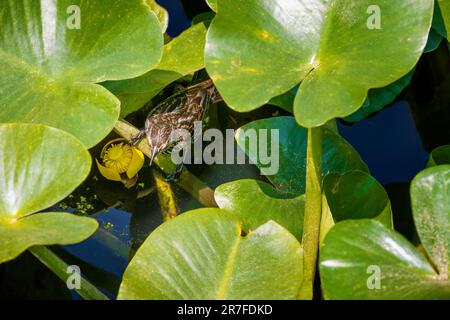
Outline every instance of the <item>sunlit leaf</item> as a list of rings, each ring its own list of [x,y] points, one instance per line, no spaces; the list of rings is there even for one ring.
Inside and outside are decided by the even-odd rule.
[[[64,198],[84,180],[90,171],[91,161],[90,155],[81,142],[63,131],[41,125],[25,124],[2,124],[0,128],[0,138],[2,142],[0,149],[0,263],[13,259],[26,249],[34,245],[55,244],[70,244],[84,240],[92,234],[98,226],[95,220],[64,213],[34,213],[47,208]]]
[[[344,117],[356,112],[365,100],[369,89],[384,87],[394,82],[411,71],[425,48],[433,14],[433,0],[406,0],[402,1],[382,0],[353,0],[343,1],[301,0],[295,1],[273,0],[217,0],[219,10],[208,32],[205,59],[207,69],[227,104],[235,110],[243,112],[257,108],[301,82],[295,102],[294,111],[297,121],[306,128],[324,124],[335,117]]]
[[[413,181],[411,187],[412,206],[416,228],[422,243],[428,255],[436,268],[437,272],[423,254],[399,234],[387,228],[378,222],[367,220],[355,220],[340,222],[333,227],[324,240],[320,256],[320,273],[325,296],[330,299],[450,299],[449,261],[450,243],[450,186],[450,165],[443,165],[426,169],[417,175]],[[357,191],[359,186],[354,186]]]
[[[298,241],[291,234],[274,222],[267,223],[245,236],[240,235],[242,231],[239,221],[218,209],[200,209],[180,216],[163,224],[151,234],[140,248],[126,269],[117,299],[191,299],[195,300],[218,299],[296,299],[302,278],[302,250]]]
[[[204,59],[203,54],[207,29],[203,23],[199,23],[186,30],[182,34],[164,46],[164,50],[163,57],[159,65],[153,70],[139,77],[132,79],[120,81],[115,81],[104,83],[104,86],[114,93],[120,100],[122,104],[121,116],[125,116],[141,108],[169,84],[204,67]]]
[[[115,80],[136,77],[152,69],[160,60],[163,42],[160,23],[153,12],[141,0],[119,1],[44,0],[40,1],[27,0],[3,1],[0,7],[2,26],[0,33],[0,122],[18,122],[46,124],[69,132],[78,138],[88,147],[93,146],[111,131],[119,115],[119,102],[112,94],[96,83],[108,80]]]
[[[448,278],[450,271],[450,172],[450,165],[442,165],[426,169],[417,175],[414,179],[411,185],[411,200],[415,225],[422,243],[428,254],[433,261],[441,275]]]
[[[422,253],[398,233],[386,227],[379,222],[370,220],[351,220],[338,223],[327,235],[321,249],[320,258],[320,275],[325,297],[329,299],[450,299],[450,280],[444,278],[437,274]]]
[[[303,227],[304,195],[296,196],[291,196],[281,193],[265,182],[247,179],[248,180],[240,180],[224,184],[215,189],[215,199],[218,205],[222,210],[226,211],[235,216],[243,223],[244,230],[254,230],[271,219],[276,222],[288,230],[300,240],[302,236]]]

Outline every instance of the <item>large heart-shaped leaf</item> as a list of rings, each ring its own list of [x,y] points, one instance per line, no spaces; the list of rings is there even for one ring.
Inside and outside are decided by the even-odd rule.
[[[240,180],[224,184],[215,189],[215,199],[218,205],[222,210],[226,211],[235,216],[242,221],[244,230],[254,230],[268,221],[272,220],[283,226],[299,239],[302,237],[303,225],[304,201],[304,195],[296,196],[291,196],[281,193],[265,182],[249,179],[245,180]]]
[[[27,124],[2,124],[0,128],[0,138],[2,142],[0,148],[0,263],[13,259],[27,248],[34,245],[55,244],[70,244],[84,240],[92,234],[98,226],[95,220],[64,213],[33,213],[47,208],[65,197],[85,179],[90,171],[91,161],[90,155],[81,142],[63,131],[41,125]]]
[[[239,221],[218,209],[200,209],[180,216],[165,223],[152,233],[140,248],[126,269],[117,299],[192,299],[196,300],[213,299],[296,299],[302,278],[302,260],[303,252],[298,241],[291,234],[274,222],[269,222],[243,237]]]
[[[302,81],[293,107],[297,121],[306,128],[324,124],[330,119],[347,116],[356,111],[363,103],[370,88],[385,87],[408,73],[417,62],[425,47],[433,15],[433,0],[404,0],[400,1],[384,0],[357,0],[335,1],[311,0],[216,0],[220,8],[208,32],[205,61],[207,69],[227,104],[238,112],[252,110],[266,103],[273,97],[280,95]]]
[[[268,143],[268,153],[278,165],[278,170],[276,174],[266,176],[279,191],[297,195],[305,193],[306,159],[307,129],[303,128],[298,125],[293,117],[276,117],[252,122],[240,128],[236,135],[236,139],[241,148],[245,151],[253,163],[262,169],[267,167],[266,161],[260,161],[259,151],[251,148],[246,144],[247,136],[255,135],[260,140],[259,143],[265,143],[264,138]],[[325,129],[323,143],[323,171],[322,176],[324,177],[331,172],[343,173],[354,170],[368,171],[367,167],[353,147],[336,133],[329,129]],[[272,130],[278,130],[279,142],[273,145],[279,146],[279,151],[278,156],[271,146],[271,138]],[[276,163],[272,163],[272,167],[276,167]]]
[[[43,245],[68,245],[78,243],[90,237],[97,230],[98,224],[93,218],[80,217],[73,214],[60,212],[46,212],[28,216],[13,223],[4,222],[0,222],[0,263],[6,262],[15,258],[21,253],[32,246]]]
[[[352,115],[345,117],[345,120],[351,122],[357,122],[362,120],[372,114],[381,110],[386,106],[394,102],[394,101],[410,83],[414,74],[415,70],[414,68],[413,70],[403,77],[386,87],[382,88],[370,89],[366,100],[360,109]],[[428,38],[427,44],[424,50],[424,53],[432,52],[438,48],[442,40],[442,36],[432,27],[430,31]],[[433,22],[433,26],[439,22],[435,12]]]
[[[442,165],[426,169],[417,175],[414,179],[411,185],[411,193],[413,214],[416,228],[422,243],[425,249],[437,268],[440,274],[448,279],[450,263],[450,165]]]
[[[326,299],[450,299],[450,281],[436,273],[425,257],[410,243],[402,236],[379,222],[370,220],[351,220],[337,223],[326,237],[320,253],[320,273],[322,286]]]
[[[160,24],[156,16],[142,0],[122,0],[110,2],[101,0],[84,1],[80,0],[19,0],[2,2],[0,13],[2,27],[0,31],[0,122],[20,122],[45,124],[65,130],[76,136],[88,147],[95,145],[112,129],[119,115],[119,102],[112,94],[96,83],[108,80],[117,80],[135,77],[152,69],[160,60],[163,42]]]
[[[141,108],[169,84],[179,79],[204,67],[204,52],[206,32],[207,30],[203,23],[199,23],[188,29],[172,41],[165,45],[162,59],[159,65],[153,70],[139,77],[127,80],[107,82],[102,85],[114,93],[120,100],[122,104],[121,116],[123,117]]]

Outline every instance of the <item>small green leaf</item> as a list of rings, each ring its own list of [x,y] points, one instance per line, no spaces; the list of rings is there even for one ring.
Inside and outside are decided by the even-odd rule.
[[[268,184],[261,181],[253,180],[247,180],[240,180],[224,184],[216,188],[215,193],[215,199],[219,207],[223,210],[228,212],[239,219],[243,224],[243,229],[247,231],[256,229],[270,220],[274,221],[287,229],[301,241],[303,227],[304,195],[296,196],[291,196],[281,193]]]
[[[204,24],[197,24],[184,31],[182,34],[164,46],[164,50],[163,57],[159,65],[153,70],[139,77],[127,80],[107,82],[103,84],[106,88],[114,93],[120,100],[122,104],[121,116],[123,117],[141,108],[159,93],[163,89],[168,85],[173,82],[204,67],[204,59],[203,55],[207,30]]]
[[[450,281],[437,274],[424,256],[410,243],[402,236],[379,222],[371,220],[348,220],[336,224],[327,235],[323,244],[320,254],[320,273],[322,286],[324,294],[327,299],[428,299],[450,299]]]
[[[266,139],[266,141],[271,142],[271,133],[276,134],[274,130],[278,130],[279,136],[279,143],[274,143],[274,147],[279,146],[279,154],[276,149],[272,150],[271,143],[268,143],[268,153],[273,159],[272,165],[275,169],[278,163],[278,170],[276,174],[266,176],[270,181],[279,191],[296,195],[305,194],[306,160],[307,134],[307,129],[303,128],[298,125],[293,117],[274,117],[276,118],[265,119],[252,122],[240,128],[236,135],[237,142],[249,157],[252,162],[256,164],[259,168],[267,168],[267,164],[262,164],[257,150],[252,150],[246,143],[247,137],[253,134],[259,139]],[[322,178],[331,172],[343,173],[354,170],[368,171],[367,167],[353,147],[349,144],[341,137],[330,129],[326,128],[324,132],[323,144],[322,146],[324,151],[322,159],[323,163]],[[266,137],[263,130],[267,130]]]
[[[427,166],[429,167],[446,164],[450,164],[450,145],[444,145],[446,146],[441,146],[433,150],[430,155]]]
[[[109,92],[95,83],[107,80],[119,80],[138,76],[150,70],[159,62],[162,52],[163,40],[160,23],[153,12],[141,0],[121,1],[44,0],[40,1],[18,0],[2,2],[0,10],[2,25],[0,32],[0,122],[14,122],[39,123],[62,129],[69,132],[78,138],[88,147],[93,146],[112,130],[120,112],[119,101]]]
[[[333,216],[335,222],[351,219],[374,219],[379,221],[388,227],[392,229],[392,214],[390,202],[388,195],[382,186],[371,176],[365,172],[357,171],[352,171],[342,175],[336,174],[330,174],[325,177],[323,185],[323,191],[326,196],[327,202]]]
[[[302,278],[302,250],[298,241],[291,234],[274,222],[269,222],[243,237],[240,223],[234,218],[218,209],[201,209],[183,214],[165,223],[153,232],[140,248],[126,269],[117,299],[190,299],[195,300],[218,299],[296,299]]]
[[[298,122],[305,127],[313,127],[321,125],[336,117],[344,117],[356,112],[365,100],[369,89],[384,87],[394,82],[409,72],[417,62],[425,47],[432,21],[434,0],[408,1],[374,0],[325,1],[321,0],[299,1],[267,0],[216,0],[220,8],[208,32],[205,56],[206,67],[226,103],[232,108],[241,112],[249,111],[257,108],[301,82],[295,101],[294,113]]]
[[[41,125],[25,124],[2,124],[0,128],[0,139],[3,143],[0,147],[0,210],[0,263],[13,259],[22,252],[33,245],[70,244],[84,240],[92,234],[97,227],[96,221],[89,218],[84,218],[64,213],[34,213],[47,208],[69,195],[87,176],[90,170],[91,160],[89,153],[81,143],[70,135],[60,130]]]
[[[448,279],[449,274],[450,260],[450,165],[442,165],[429,168],[418,174],[414,179],[411,185],[411,193],[413,214],[416,228],[422,243],[431,259],[432,259],[440,274]]]

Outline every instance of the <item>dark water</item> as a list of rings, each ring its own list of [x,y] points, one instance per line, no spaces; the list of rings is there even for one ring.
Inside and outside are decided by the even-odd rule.
[[[369,167],[373,176],[385,186],[391,199],[394,210],[397,214],[396,223],[403,233],[413,237],[408,195],[409,181],[424,168],[428,155],[416,126],[411,109],[408,103],[400,98],[394,104],[375,115],[354,125],[339,123],[339,129],[342,135],[355,147]],[[99,222],[101,226],[94,236],[80,244],[55,249],[67,263],[80,265],[84,275],[111,297],[115,296],[123,273],[132,254],[132,248],[137,248],[149,233],[162,222],[160,211],[155,194],[138,200],[128,209],[111,208],[93,215]],[[19,259],[6,265],[3,271],[0,270],[0,280],[3,274],[4,283],[0,289],[0,296],[42,298],[79,298],[76,293],[67,291],[57,278],[45,269],[33,262],[33,258],[25,254]],[[192,1],[158,0],[170,13],[169,35],[174,37],[190,26],[190,20],[195,14],[208,10],[203,1]],[[221,182],[235,180],[241,178],[254,178],[258,176],[256,168],[221,166],[220,170],[206,168],[199,176],[212,186]],[[175,187],[182,211],[199,207],[198,203],[181,190]],[[24,278],[20,272],[21,268],[32,274],[26,281],[27,290],[18,289],[14,282]],[[188,10],[183,10],[183,1]]]
[[[167,32],[171,37],[175,37],[190,26],[191,20],[187,17],[186,13],[183,8],[182,2],[175,0],[157,0],[156,2],[165,8],[169,13],[170,18]],[[195,0],[192,2],[196,2]]]
[[[404,182],[410,181],[417,173],[423,169],[428,158],[428,154],[423,145],[414,123],[408,103],[404,101],[399,101],[392,106],[386,109],[374,116],[350,126],[341,124],[339,126],[339,130],[342,136],[353,145],[370,168],[371,173],[380,183],[385,184]]]

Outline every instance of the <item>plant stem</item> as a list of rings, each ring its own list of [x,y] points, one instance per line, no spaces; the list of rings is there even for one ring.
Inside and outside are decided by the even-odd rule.
[[[42,263],[59,277],[62,281],[66,282],[69,275],[70,276],[67,272],[68,265],[54,253],[51,250],[44,246],[34,246],[28,250]],[[81,297],[87,300],[109,300],[109,298],[105,295],[85,278],[81,276],[81,284],[80,289],[74,289],[79,293]]]
[[[308,129],[307,159],[306,178],[306,191],[305,200],[304,225],[302,241],[304,250],[304,277],[302,286],[300,290],[299,298],[303,300],[311,300],[313,297],[313,291],[319,245],[320,228],[322,204],[322,188],[321,184],[322,162],[322,145],[323,127],[314,128]]]
[[[214,197],[214,191],[202,181],[186,170],[183,171],[178,182],[177,182],[179,186],[189,193],[205,207],[217,207]],[[121,119],[116,122],[114,130],[121,136],[126,139],[129,140],[139,132],[137,128]],[[175,166],[170,159],[157,156],[154,163],[159,166],[164,173],[169,174],[174,170]],[[147,142],[144,140],[137,146],[146,156],[151,157],[151,152]]]
[[[152,170],[155,181],[158,198],[163,217],[164,222],[174,218],[177,216],[178,212],[175,199],[170,183],[166,182],[164,178],[160,172],[156,170]]]

